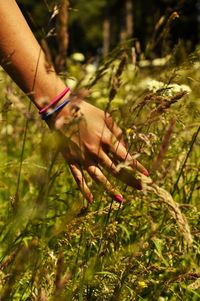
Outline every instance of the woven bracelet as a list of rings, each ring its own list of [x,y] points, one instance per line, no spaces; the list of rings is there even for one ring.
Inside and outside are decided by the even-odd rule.
[[[65,100],[51,111],[52,112],[44,113],[42,114],[41,117],[42,120],[46,120],[48,119],[54,114],[60,110],[66,105],[69,103],[69,99],[65,99]]]
[[[39,111],[39,114],[43,114],[44,113],[55,104],[59,102],[69,91],[71,91],[69,87],[67,87],[55,98],[46,106]]]

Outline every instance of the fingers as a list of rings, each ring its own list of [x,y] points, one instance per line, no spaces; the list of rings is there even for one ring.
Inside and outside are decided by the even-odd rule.
[[[105,113],[105,122],[108,128],[113,134],[117,139],[118,140],[122,142],[123,138],[122,135],[123,137],[123,133],[122,131],[117,125],[110,114],[109,113]],[[124,142],[123,143],[124,145]]]
[[[107,155],[106,153],[102,152],[99,155],[99,163],[108,170],[112,172],[115,177],[119,179],[126,184],[140,190],[142,189],[141,182],[141,181],[135,178],[134,174],[133,169],[129,167],[130,168],[124,166],[120,166],[120,168],[117,168],[115,164],[112,161]]]
[[[113,139],[112,138],[113,142],[114,143],[110,143],[109,147],[111,152],[112,152],[116,159],[118,159],[120,162],[125,161],[127,162],[129,166],[131,166],[135,168],[140,172],[144,174],[146,176],[150,175],[149,174],[145,167],[141,164],[135,159],[132,157],[123,144],[118,141],[114,138]]]
[[[93,196],[88,187],[84,178],[84,176],[83,172],[80,167],[76,164],[70,164],[69,166],[73,176],[75,180],[76,181],[79,188],[87,200],[91,203],[93,202]]]
[[[87,169],[88,174],[96,181],[103,185],[110,196],[116,200],[118,202],[123,204],[124,200],[120,194],[115,190],[107,179],[98,167],[94,165],[90,165]],[[79,166],[75,164],[71,164],[69,165],[73,176],[75,179],[80,190],[89,202],[90,203],[94,202],[93,201],[93,196],[88,187],[85,180],[83,172]]]
[[[109,129],[113,135],[111,137],[110,142],[111,140],[111,145],[109,145],[110,149],[116,158],[121,161],[125,161],[125,160],[129,161],[130,165],[134,167],[146,176],[150,175],[149,174],[147,170],[135,159],[129,154],[125,146],[125,144],[122,136],[123,134],[122,130],[121,130],[113,120],[109,113],[104,113],[106,114],[105,119],[106,124]]]
[[[132,158],[132,156],[131,156],[132,160],[133,161],[131,161],[134,167],[143,174],[148,177],[149,176],[149,172],[147,170],[140,162],[135,159]]]
[[[88,173],[94,180],[102,185],[106,190],[108,194],[118,202],[123,203],[124,201],[123,197],[119,194],[119,193],[111,184],[102,172],[96,165],[92,164],[90,165],[88,165],[86,169]]]
[[[101,166],[105,167],[105,168],[113,173],[113,175],[116,175],[117,173],[117,169],[115,164],[114,163],[104,151],[100,151],[99,154],[98,161],[101,165]]]

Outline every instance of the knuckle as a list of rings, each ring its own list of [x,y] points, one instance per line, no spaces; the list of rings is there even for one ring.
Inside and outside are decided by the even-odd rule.
[[[91,145],[90,144],[89,149],[90,153],[94,155],[98,154],[99,150],[100,149],[96,146],[98,145],[93,145],[95,144]]]
[[[77,182],[78,186],[83,186],[84,179],[83,178],[82,174],[81,173],[77,173],[72,166],[71,168],[75,181]]]
[[[106,112],[106,118],[108,121],[112,121],[113,119],[110,113]]]

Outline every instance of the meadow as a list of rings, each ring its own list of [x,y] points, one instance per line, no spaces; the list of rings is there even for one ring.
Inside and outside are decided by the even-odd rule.
[[[131,171],[125,166],[128,178],[130,172],[141,181],[143,189],[138,191],[124,184],[107,173],[108,178],[123,195],[126,201],[123,205],[114,202],[106,193],[104,189],[88,179],[89,185],[94,193],[94,203],[88,207],[86,201],[79,191],[66,164],[56,148],[56,137],[39,118],[37,110],[29,102],[28,98],[19,90],[2,69],[0,71],[0,146],[0,300],[28,300],[125,301],[133,300],[160,301],[200,301],[200,173],[200,117],[200,82],[199,63],[200,53],[198,49],[181,63],[176,61],[178,49],[169,57],[164,60],[141,61],[137,63],[130,57],[130,47],[118,47],[108,58],[97,67],[91,64],[82,64],[72,59],[68,59],[68,69],[62,76],[65,81],[75,89],[86,87],[90,89],[89,102],[109,112],[121,127],[130,152],[150,171],[150,177],[144,177],[135,171]]]

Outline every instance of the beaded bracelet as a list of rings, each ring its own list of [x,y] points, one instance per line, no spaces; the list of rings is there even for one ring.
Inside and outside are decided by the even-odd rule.
[[[65,99],[65,100],[51,111],[47,113],[43,113],[41,116],[42,121],[43,120],[47,120],[48,119],[54,114],[60,110],[66,105],[69,103],[69,99]]]
[[[66,87],[61,93],[46,106],[39,111],[39,114],[43,114],[44,113],[51,107],[55,104],[59,102],[59,100],[61,100],[67,93],[68,91],[69,93],[70,89],[69,87]]]

